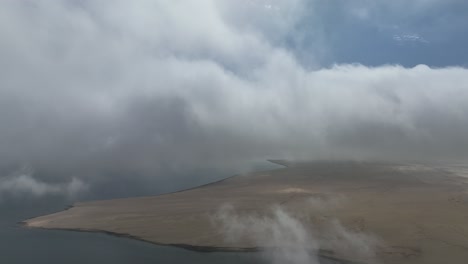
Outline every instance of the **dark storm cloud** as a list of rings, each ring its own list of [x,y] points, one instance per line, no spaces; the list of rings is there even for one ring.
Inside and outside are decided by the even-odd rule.
[[[437,69],[421,66],[406,68],[399,66],[382,66],[374,68],[357,65],[344,65],[314,70],[307,69],[298,62],[296,51],[284,44],[291,33],[300,30],[306,4],[302,1],[176,1],[166,2],[156,1],[61,1],[5,1],[0,12],[0,127],[0,166],[4,168],[26,165],[43,172],[15,180],[28,186],[35,181],[44,190],[57,190],[40,183],[58,179],[64,187],[74,179],[81,179],[86,183],[124,173],[146,177],[158,177],[171,169],[233,165],[245,160],[276,158],[322,159],[326,158],[429,159],[449,158],[462,159],[467,156],[468,128],[468,70],[456,67]],[[310,58],[319,58],[326,47],[317,42]],[[13,186],[12,173],[5,169],[9,185]]]

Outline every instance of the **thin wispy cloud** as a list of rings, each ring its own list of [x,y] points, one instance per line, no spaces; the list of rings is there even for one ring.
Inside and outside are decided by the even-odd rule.
[[[27,196],[40,197],[54,195],[63,196],[67,198],[75,198],[83,192],[85,192],[88,188],[87,184],[77,178],[72,178],[70,182],[58,183],[45,182],[40,179],[36,179],[32,174],[24,174],[11,175],[7,177],[0,178],[0,198],[7,196]]]
[[[275,206],[256,213],[242,212],[237,211],[232,205],[226,204],[220,208],[212,217],[213,224],[228,245],[234,246],[239,245],[257,245],[262,251],[262,255],[269,263],[314,264],[320,263],[319,250],[331,250],[335,256],[346,256],[350,259],[367,263],[378,263],[377,249],[384,244],[375,236],[371,234],[353,231],[346,228],[336,219],[328,219],[327,224],[316,225],[310,220],[314,217],[319,217],[320,213],[316,207],[309,207],[305,204],[304,212],[294,213],[280,206]],[[325,208],[330,205],[324,200],[318,200],[313,204]]]
[[[428,41],[421,36],[417,34],[404,34],[400,35],[394,35],[393,38],[398,44],[402,45],[410,43],[414,43],[429,44],[429,41]]]

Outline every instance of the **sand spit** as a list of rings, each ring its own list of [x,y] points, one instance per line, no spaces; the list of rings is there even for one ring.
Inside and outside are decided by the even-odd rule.
[[[261,227],[269,230],[265,223],[271,223],[271,208],[279,206],[295,221],[304,225],[304,232],[310,233],[313,240],[320,248],[318,255],[364,263],[415,263],[465,263],[468,258],[468,184],[466,178],[458,175],[446,165],[442,168],[425,165],[342,162],[324,162],[292,163],[284,161],[274,161],[287,167],[243,175],[185,191],[155,196],[78,203],[64,211],[23,221],[26,227],[106,233],[133,238],[161,245],[171,245],[199,251],[253,251],[279,245],[269,243],[269,239],[258,239],[259,233],[249,237],[250,231],[232,240],[226,229],[235,230],[237,235],[240,231],[219,223],[219,210],[229,204],[235,214],[223,219],[261,219]],[[239,222],[234,226],[239,229]]]

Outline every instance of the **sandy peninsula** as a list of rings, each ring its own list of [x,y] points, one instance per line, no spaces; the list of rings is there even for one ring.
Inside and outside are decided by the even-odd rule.
[[[323,256],[365,263],[405,264],[434,263],[464,264],[468,259],[468,180],[464,166],[447,165],[399,164],[352,162],[313,162],[295,163],[283,161],[274,161],[287,166],[284,168],[239,175],[218,182],[179,192],[155,196],[77,203],[67,210],[24,221],[26,227],[102,232],[127,236],[158,244],[180,246],[196,250],[245,251],[271,247],[268,241],[244,234],[234,239],[225,233],[227,223],[220,223],[220,219],[232,219],[234,213],[236,219],[260,219],[264,222],[272,217],[272,208],[279,207],[304,226],[319,247],[318,252]],[[220,213],[227,206],[231,207],[229,217],[220,218]],[[364,244],[355,250],[351,247],[358,242]],[[339,224],[333,228],[329,227],[331,222]],[[357,255],[364,248],[369,251]],[[349,245],[343,243],[348,238]]]

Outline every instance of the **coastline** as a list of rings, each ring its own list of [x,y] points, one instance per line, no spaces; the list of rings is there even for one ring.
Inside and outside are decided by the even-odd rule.
[[[154,242],[156,241],[147,240],[137,236],[109,231],[96,229],[63,228],[56,228],[34,227],[28,226],[26,220],[18,223],[21,227],[29,229],[52,230],[72,232],[89,233],[103,234],[115,237],[134,240],[139,241],[157,246],[168,247],[174,247],[196,252],[207,253],[249,253],[260,252],[266,250],[266,248],[258,247],[227,247],[205,246],[201,246],[186,244],[169,244]],[[364,264],[361,263],[332,256],[332,252],[327,250],[319,249],[318,252],[318,257],[329,260],[336,261],[343,264]]]
[[[161,243],[139,237],[134,235],[98,229],[66,228],[54,228],[35,226],[29,226],[28,221],[42,216],[36,216],[24,220],[17,223],[21,228],[48,230],[53,230],[73,232],[94,233],[107,235],[122,238],[135,240],[151,244],[157,246],[170,247],[174,247],[197,252],[210,253],[217,252],[234,253],[238,252],[239,253],[260,252],[265,250],[265,248],[259,247],[231,247],[209,246],[203,246],[179,243],[168,244],[166,243]],[[223,182],[235,177],[241,176],[239,174],[235,174],[226,178],[205,184],[176,191],[149,196],[141,196],[135,198],[150,197],[157,197],[167,195],[175,194],[205,187]],[[333,252],[327,250],[319,249],[318,254],[319,257],[345,264],[361,264],[357,262],[340,258],[333,256]],[[287,168],[291,167],[290,163],[284,160],[275,160],[269,159],[267,161]],[[54,213],[62,213],[71,210],[77,206],[80,202],[70,205]],[[284,168],[277,168],[275,169],[260,170],[249,172],[252,173],[282,169]],[[111,200],[115,200],[126,199],[128,198],[119,198],[115,199],[108,199]]]
[[[153,196],[84,202],[77,203],[53,214],[30,218],[19,223],[22,227],[54,230],[99,233],[141,241],[159,246],[171,246],[199,252],[256,252],[271,248],[269,243],[244,240],[230,242],[213,227],[212,216],[226,203],[234,206],[238,215],[267,214],[272,205],[279,204],[297,216],[305,213],[304,224],[315,228],[337,218],[351,234],[374,234],[386,244],[375,249],[375,253],[383,264],[415,264],[440,263],[442,256],[449,256],[453,263],[468,258],[468,229],[464,227],[468,212],[458,209],[468,205],[468,183],[465,178],[424,165],[410,165],[340,162],[292,163],[270,161],[287,167],[233,176],[211,183],[180,191]],[[329,250],[319,250],[318,257],[344,263],[375,263],[370,259],[349,250],[324,243],[319,246]],[[316,211],[305,212],[310,199],[325,204]],[[436,225],[442,221],[454,227],[441,228]]]

